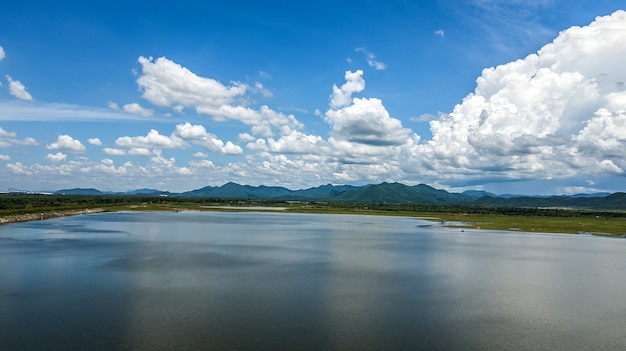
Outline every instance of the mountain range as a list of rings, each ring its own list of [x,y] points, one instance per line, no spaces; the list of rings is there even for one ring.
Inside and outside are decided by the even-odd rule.
[[[131,195],[206,198],[221,200],[260,200],[295,201],[330,201],[397,204],[424,204],[443,205],[448,204],[482,206],[509,207],[563,207],[597,209],[614,210],[626,210],[626,192],[547,196],[498,195],[483,191],[470,190],[460,193],[454,193],[439,189],[423,184],[410,186],[399,183],[384,183],[359,186],[341,185],[337,186],[329,184],[311,188],[298,190],[292,190],[277,186],[257,186],[243,185],[230,182],[220,186],[209,186],[198,189],[180,193],[174,193],[152,189],[141,189],[125,192],[104,192],[91,188],[87,189],[79,188],[58,190],[55,194],[79,195]]]

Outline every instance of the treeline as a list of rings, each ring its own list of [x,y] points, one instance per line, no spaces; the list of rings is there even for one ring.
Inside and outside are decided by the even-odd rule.
[[[317,206],[339,209],[356,209],[378,211],[403,212],[430,213],[446,213],[476,215],[498,215],[521,216],[562,217],[592,217],[615,218],[626,218],[626,211],[608,211],[562,208],[515,207],[462,205],[456,204],[414,204],[360,203],[350,203],[334,202]]]
[[[155,200],[153,197],[145,197],[102,195],[104,196],[86,195],[52,195],[30,194],[0,194],[0,214],[9,215],[37,212],[43,212],[100,207],[107,207],[119,205],[127,205]]]
[[[591,217],[614,218],[626,218],[626,211],[610,211],[557,208],[499,206],[486,206],[466,204],[396,204],[380,202],[348,202],[344,201],[320,202],[293,201],[250,199],[233,199],[229,200],[221,199],[171,196],[167,197],[144,195],[67,195],[15,194],[0,194],[0,215],[8,215],[28,213],[92,208],[96,207],[113,209],[139,205],[151,204],[157,209],[164,204],[183,207],[187,204],[191,209],[196,205],[234,205],[285,206],[301,207],[305,206],[310,209],[317,209],[330,212],[353,211],[379,211],[401,213],[439,213],[495,215],[562,217]]]

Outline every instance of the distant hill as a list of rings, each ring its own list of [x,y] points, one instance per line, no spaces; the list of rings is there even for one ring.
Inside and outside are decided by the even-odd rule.
[[[439,190],[424,184],[409,186],[399,183],[380,183],[382,184],[369,185],[345,191],[335,197],[336,200],[356,202],[400,203],[446,204],[468,202],[472,199],[462,194],[456,194],[450,193],[444,190]]]
[[[484,191],[476,190],[467,190],[461,193],[466,196],[468,196],[474,198],[479,198],[487,196],[495,197],[499,196],[497,195],[496,194]]]
[[[203,188],[182,193],[179,195],[197,197],[223,199],[262,199],[275,198],[291,194],[292,191],[283,187],[276,187],[260,186],[256,187],[247,185],[240,185],[236,183],[230,182],[218,187],[207,186]]]
[[[139,189],[122,193],[105,193],[93,188],[85,189],[79,188],[59,190],[54,194],[79,195],[104,195],[108,194],[123,195],[167,196],[238,200],[315,201],[331,201],[396,204],[414,204],[457,205],[534,208],[578,208],[612,210],[626,210],[626,193],[604,194],[600,193],[590,194],[579,194],[568,196],[541,196],[497,195],[488,192],[472,190],[461,193],[453,193],[423,184],[411,186],[399,183],[384,183],[359,186],[341,185],[337,186],[329,184],[306,189],[292,190],[277,186],[258,186],[242,185],[232,182],[219,186],[209,186],[181,193],[172,193],[151,189]]]
[[[65,189],[54,192],[55,195],[104,195],[105,193],[93,188],[74,188],[72,189]]]
[[[118,193],[115,194],[128,195],[156,195],[169,194],[169,192],[161,191],[156,189],[142,188],[144,189],[139,189],[126,192]]]
[[[334,186],[330,184],[312,188],[293,191],[291,195],[295,198],[325,199],[330,199],[340,194],[350,190],[356,189],[358,187],[348,185]]]

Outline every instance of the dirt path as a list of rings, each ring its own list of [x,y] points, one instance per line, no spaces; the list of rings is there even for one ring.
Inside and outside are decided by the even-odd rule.
[[[104,209],[100,208],[91,208],[93,209],[73,210],[62,211],[46,212],[34,213],[15,215],[4,216],[0,217],[0,224],[19,222],[23,222],[37,220],[41,220],[55,218],[60,217],[94,213],[104,212]]]

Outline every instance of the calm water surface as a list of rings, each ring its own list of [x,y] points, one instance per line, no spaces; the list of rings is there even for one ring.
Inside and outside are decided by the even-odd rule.
[[[185,349],[220,350],[300,350],[304,349],[367,350],[471,350],[534,349],[557,350],[626,350],[626,240],[572,235],[541,235],[509,232],[467,231],[423,226],[427,223],[418,219],[370,216],[200,212],[154,213],[119,212],[88,215],[0,226],[0,350],[52,349],[153,350]]]

